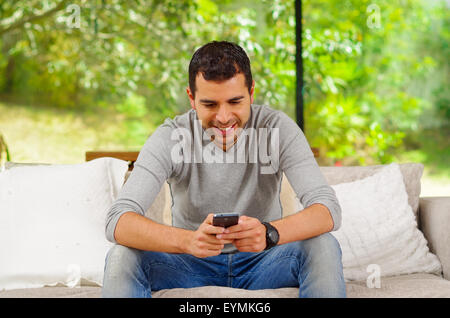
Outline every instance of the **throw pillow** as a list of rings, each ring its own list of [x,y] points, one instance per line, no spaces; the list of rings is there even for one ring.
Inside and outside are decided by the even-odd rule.
[[[329,185],[351,182],[371,176],[385,167],[385,165],[372,165],[368,166],[343,166],[339,167],[331,166],[321,166],[320,169],[327,181]],[[403,163],[399,165],[408,197],[408,203],[412,208],[417,221],[417,216],[419,204],[419,200],[421,188],[421,177],[425,166],[421,163]]]
[[[378,270],[380,277],[423,272],[441,274],[441,265],[436,256],[429,251],[426,239],[418,228],[412,209],[409,204],[402,175],[398,164],[393,163],[383,167],[380,171],[373,175],[356,181],[332,185],[342,209],[342,224],[340,228],[332,233],[341,245],[344,276],[347,281],[360,280],[366,280],[374,268]],[[296,197],[297,210],[303,210],[302,205]]]
[[[112,158],[100,158],[82,164],[66,165],[51,165],[17,166],[0,173],[0,253],[2,260],[0,264],[0,289],[34,288],[58,284],[73,286],[80,284],[81,280],[101,285],[103,277],[104,261],[107,252],[112,244],[105,239],[105,214],[112,204],[122,184],[127,168],[127,162]]]

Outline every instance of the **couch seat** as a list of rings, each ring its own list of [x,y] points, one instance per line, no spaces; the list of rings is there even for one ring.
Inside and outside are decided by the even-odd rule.
[[[406,298],[439,297],[450,298],[450,281],[446,280],[441,277],[431,274],[418,273],[420,274],[413,274],[381,278],[381,288],[367,288],[365,281],[347,283],[347,294],[348,298],[395,298],[399,297]],[[188,289],[179,288],[167,290],[162,290],[154,293],[154,297],[177,298],[207,298],[211,297],[220,298],[262,298],[296,298],[298,294],[298,288],[285,288],[253,291],[223,287],[206,286]],[[20,289],[5,291],[0,291],[0,298],[20,298],[24,297],[29,298],[95,298],[101,296],[101,288],[92,286],[82,286],[78,288],[58,287],[47,287],[31,289]]]

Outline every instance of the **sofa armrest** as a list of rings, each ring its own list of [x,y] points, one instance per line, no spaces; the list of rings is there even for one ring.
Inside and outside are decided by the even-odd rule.
[[[450,197],[421,197],[419,201],[419,227],[427,240],[430,251],[438,257],[442,265],[443,273],[445,279],[450,280],[450,201]]]

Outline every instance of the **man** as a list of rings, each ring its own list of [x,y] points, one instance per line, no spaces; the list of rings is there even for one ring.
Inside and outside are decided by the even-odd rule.
[[[192,109],[184,114],[165,121],[149,138],[141,150],[132,172],[108,213],[106,228],[106,237],[117,244],[107,254],[102,292],[104,297],[150,297],[153,291],[170,288],[185,288],[212,285],[251,289],[262,289],[299,286],[299,297],[345,297],[345,284],[343,278],[340,247],[337,241],[329,232],[340,228],[341,210],[334,192],[322,175],[306,139],[300,128],[284,113],[265,106],[253,105],[255,83],[252,78],[249,59],[243,49],[234,43],[214,41],[205,45],[196,51],[189,65],[189,85],[187,91]],[[169,183],[172,197],[172,226],[159,224],[143,216],[159,192],[165,180]],[[305,209],[283,219],[279,195],[283,171]],[[240,214],[239,224],[226,228],[211,225],[213,213],[236,212]],[[270,149],[269,160],[256,161],[247,144],[254,144],[258,147]],[[225,160],[233,150],[240,159]],[[245,131],[260,132],[267,132],[258,137]]]

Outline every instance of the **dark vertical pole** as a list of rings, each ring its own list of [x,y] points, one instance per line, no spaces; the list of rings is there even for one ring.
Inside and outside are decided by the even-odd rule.
[[[303,110],[304,106],[303,95],[303,71],[302,48],[302,0],[295,0],[295,7],[296,29],[296,91],[296,121],[300,128],[304,131],[304,117]]]

